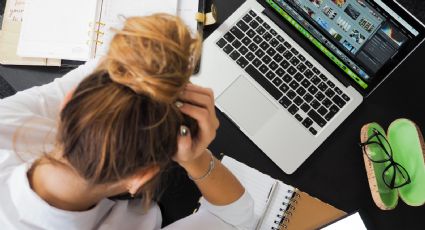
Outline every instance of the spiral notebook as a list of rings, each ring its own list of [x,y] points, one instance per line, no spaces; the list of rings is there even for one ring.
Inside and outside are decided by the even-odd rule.
[[[114,34],[111,28],[121,29],[126,17],[137,16],[143,16],[158,12],[176,15],[180,13],[187,15],[191,13],[190,9],[195,8],[197,11],[198,2],[190,0],[162,0],[160,1],[152,0],[46,0],[26,0],[21,33],[17,52],[20,57],[36,57],[66,59],[72,60],[85,61],[93,57],[102,56],[106,53]],[[196,23],[195,18],[195,14],[192,21]]]
[[[293,186],[288,185],[244,164],[233,159],[225,155],[221,162],[236,176],[253,198],[255,205],[254,210],[256,221],[256,229],[264,230],[291,229],[303,230],[312,229],[317,229],[347,214],[346,213],[301,191]]]

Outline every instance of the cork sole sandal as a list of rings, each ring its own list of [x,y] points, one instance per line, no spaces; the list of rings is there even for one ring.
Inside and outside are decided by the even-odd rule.
[[[369,157],[378,159],[386,154],[382,148],[377,145],[366,145],[364,148],[365,153],[363,155],[367,176],[372,197],[375,203],[380,209],[385,210],[390,210],[395,208],[398,202],[398,193],[396,189],[392,189],[388,188],[384,182],[381,176],[386,166],[390,164],[389,162],[381,163],[376,163],[371,161],[365,154],[368,154]],[[360,138],[362,143],[366,142],[373,134],[373,129],[378,130],[381,134],[385,135],[385,131],[383,129],[379,124],[375,123],[370,123],[362,126]],[[370,139],[372,141],[377,137]]]
[[[422,206],[425,202],[425,171],[424,140],[421,132],[418,126],[410,120],[406,119],[397,119],[389,126],[387,134],[388,140],[390,142],[394,152],[394,160],[404,167],[410,175],[411,183],[399,188],[398,191],[400,198],[407,204],[411,206]]]

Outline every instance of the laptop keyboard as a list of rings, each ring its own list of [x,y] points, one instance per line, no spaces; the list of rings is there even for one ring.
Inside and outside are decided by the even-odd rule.
[[[308,130],[314,135],[322,128],[346,105],[350,98],[330,80],[317,68],[301,54],[287,41],[258,16],[252,9],[226,33],[215,43],[227,54],[273,97]]]
[[[2,99],[6,97],[14,95],[16,92],[16,91],[0,74],[0,99]]]

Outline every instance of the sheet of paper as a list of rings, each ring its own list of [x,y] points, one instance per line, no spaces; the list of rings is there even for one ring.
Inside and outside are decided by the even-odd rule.
[[[186,23],[193,33],[197,33],[197,22],[195,19],[196,13],[198,12],[199,4],[199,0],[179,0],[178,3],[177,15]]]
[[[102,25],[100,29],[105,35],[100,35],[99,39],[101,43],[96,51],[96,56],[101,56],[105,55],[108,49],[110,43],[115,33],[110,29],[114,28],[117,29],[121,29],[126,18],[134,16],[143,16],[150,15],[154,13],[166,13],[174,15],[178,14],[177,13],[177,7],[178,3],[177,0],[162,0],[160,1],[154,0],[103,0],[101,19],[101,22],[105,24],[103,27]]]
[[[2,29],[0,37],[0,64],[9,65],[37,65],[60,66],[62,61],[56,59],[34,58],[26,58],[20,57],[16,54],[20,35],[21,25],[25,0],[7,0],[7,3],[5,0],[5,11]]]
[[[322,228],[322,230],[337,230],[344,229],[363,230],[367,230],[358,212],[357,212],[334,223],[329,225],[326,227]]]
[[[18,55],[24,57],[39,57],[65,59],[84,61],[88,60],[91,54],[91,28],[96,16],[97,0],[26,0],[24,12],[24,16],[18,49]]]
[[[256,221],[257,223],[260,218],[264,214],[269,194],[272,187],[276,180],[267,175],[262,173],[255,169],[248,166],[229,157],[225,156],[222,160],[222,164],[226,166],[238,179],[245,188],[250,194],[254,201],[254,212],[257,219]]]

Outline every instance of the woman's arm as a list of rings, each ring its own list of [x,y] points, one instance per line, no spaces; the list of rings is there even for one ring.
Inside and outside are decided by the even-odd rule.
[[[13,137],[17,131],[22,128],[30,130],[34,135],[25,136],[25,141],[28,146],[45,142],[46,136],[50,134],[56,123],[60,108],[60,105],[66,93],[74,87],[85,77],[93,71],[98,63],[98,59],[95,59],[76,69],[70,72],[63,77],[55,79],[53,82],[39,87],[34,87],[24,91],[20,92],[13,96],[0,100],[0,148],[5,149],[12,149],[13,143]]]
[[[185,169],[191,178],[195,178],[195,182],[202,194],[204,200],[201,207],[206,209],[227,223],[242,229],[250,225],[253,215],[253,204],[252,199],[234,175],[211,154],[206,149],[211,142],[215,137],[219,123],[215,113],[214,100],[214,96],[212,90],[189,84],[181,96],[183,104],[179,104],[181,111],[191,117],[197,120],[199,128],[198,136],[192,137],[189,130],[184,126],[178,141],[178,151],[174,159],[177,162]]]

